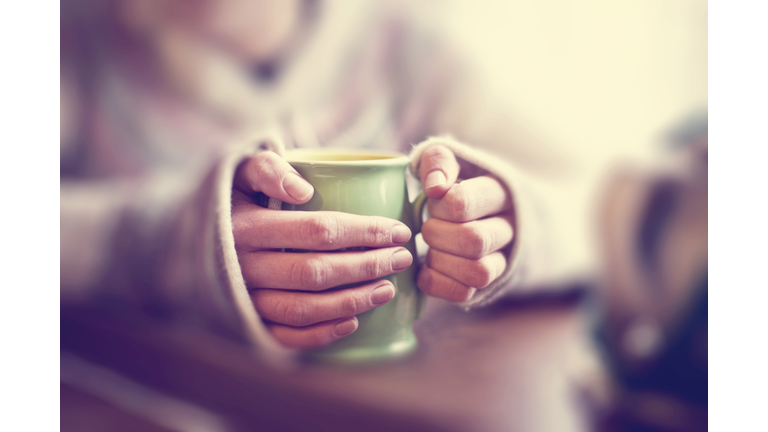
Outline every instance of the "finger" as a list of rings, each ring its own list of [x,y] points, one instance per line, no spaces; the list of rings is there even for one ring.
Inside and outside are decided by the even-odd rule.
[[[462,223],[455,223],[433,218],[427,220],[421,228],[424,241],[432,248],[451,254],[466,258],[475,259],[480,258],[505,247],[513,240],[513,229],[509,217],[495,217]]]
[[[427,267],[420,270],[417,280],[417,285],[425,294],[455,302],[469,301],[477,290],[440,273],[433,269]]]
[[[430,248],[427,254],[426,261],[427,266],[461,283],[474,288],[481,289],[486,287],[499,276],[500,276],[506,267],[506,259],[503,253],[499,252],[495,252],[478,259],[469,259],[450,254],[431,248]]]
[[[429,200],[429,213],[431,217],[453,222],[466,222],[501,213],[511,208],[512,204],[511,196],[499,180],[490,176],[481,176],[453,184],[443,198],[438,200]]]
[[[253,192],[262,192],[272,198],[293,204],[304,204],[313,196],[314,188],[306,180],[302,178],[290,164],[274,152],[266,151],[254,156],[244,162],[239,166],[235,175],[234,183],[235,187],[248,193]]]
[[[395,295],[395,288],[391,282],[384,280],[363,285],[359,287],[312,293],[266,289],[257,289],[252,291],[250,295],[252,302],[262,318],[277,323],[297,327],[301,327],[325,321],[346,317],[350,317],[388,303]]]
[[[352,247],[368,247],[375,248],[388,247],[406,244],[411,237],[411,230],[400,221],[378,216],[363,216],[340,212],[298,212],[269,210],[254,205],[234,207],[232,215],[234,235],[237,251],[252,251],[258,249],[271,249],[290,248],[321,251],[326,250],[335,250]]]
[[[304,327],[294,327],[273,323],[268,323],[267,326],[277,341],[286,347],[297,348],[315,348],[323,346],[348,335],[354,332],[358,326],[358,321],[356,317],[351,317],[347,318],[328,321]]]
[[[410,266],[413,260],[412,255],[404,247],[376,249],[367,251],[325,253],[293,253],[264,251],[242,254],[239,258],[245,280],[249,287],[296,290],[317,291],[347,284],[373,280],[404,270]]]
[[[422,154],[419,167],[419,175],[425,195],[429,198],[436,199],[442,198],[443,196],[455,182],[458,176],[460,169],[459,165],[452,151],[441,145],[434,145],[425,150]]]

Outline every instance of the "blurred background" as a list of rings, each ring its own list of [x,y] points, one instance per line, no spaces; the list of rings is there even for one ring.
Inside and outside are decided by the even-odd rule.
[[[561,145],[574,149],[576,154],[585,154],[596,163],[623,156],[646,158],[655,153],[670,131],[691,116],[707,109],[707,2],[700,0],[633,0],[618,2],[606,0],[496,1],[478,2],[455,0],[446,3],[445,23],[451,36],[477,64],[493,89],[536,129]]]

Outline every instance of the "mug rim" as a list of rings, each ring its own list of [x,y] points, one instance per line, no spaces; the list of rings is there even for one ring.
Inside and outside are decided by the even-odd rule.
[[[406,164],[410,161],[407,155],[401,152],[389,150],[349,148],[338,147],[334,148],[316,148],[300,148],[286,149],[284,157],[290,163],[298,163],[316,165],[345,166],[352,166],[369,165],[382,166]],[[312,160],[308,158],[312,154],[335,155],[358,156],[382,156],[387,157],[384,159],[352,160],[347,161],[325,160]]]

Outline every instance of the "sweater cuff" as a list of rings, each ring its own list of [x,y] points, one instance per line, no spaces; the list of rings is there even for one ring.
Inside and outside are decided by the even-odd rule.
[[[264,355],[281,357],[294,351],[282,346],[274,339],[259,316],[252,303],[244,280],[235,247],[232,222],[232,208],[231,204],[232,186],[237,167],[245,160],[262,151],[272,151],[282,156],[284,152],[284,146],[278,135],[271,133],[253,134],[239,142],[220,163],[215,180],[214,199],[217,243],[215,252],[217,256],[221,275],[242,327],[249,341]]]

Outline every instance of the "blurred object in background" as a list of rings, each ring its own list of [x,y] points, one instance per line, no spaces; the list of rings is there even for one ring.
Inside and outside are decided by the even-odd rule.
[[[671,159],[677,159],[676,169],[667,173],[626,169],[618,172],[609,185],[602,208],[602,237],[606,271],[606,279],[601,293],[604,321],[599,331],[617,385],[613,410],[605,420],[604,429],[610,431],[640,430],[677,431],[698,431],[707,429],[708,376],[708,321],[707,290],[708,222],[707,125],[706,113],[685,122],[671,137]]]

